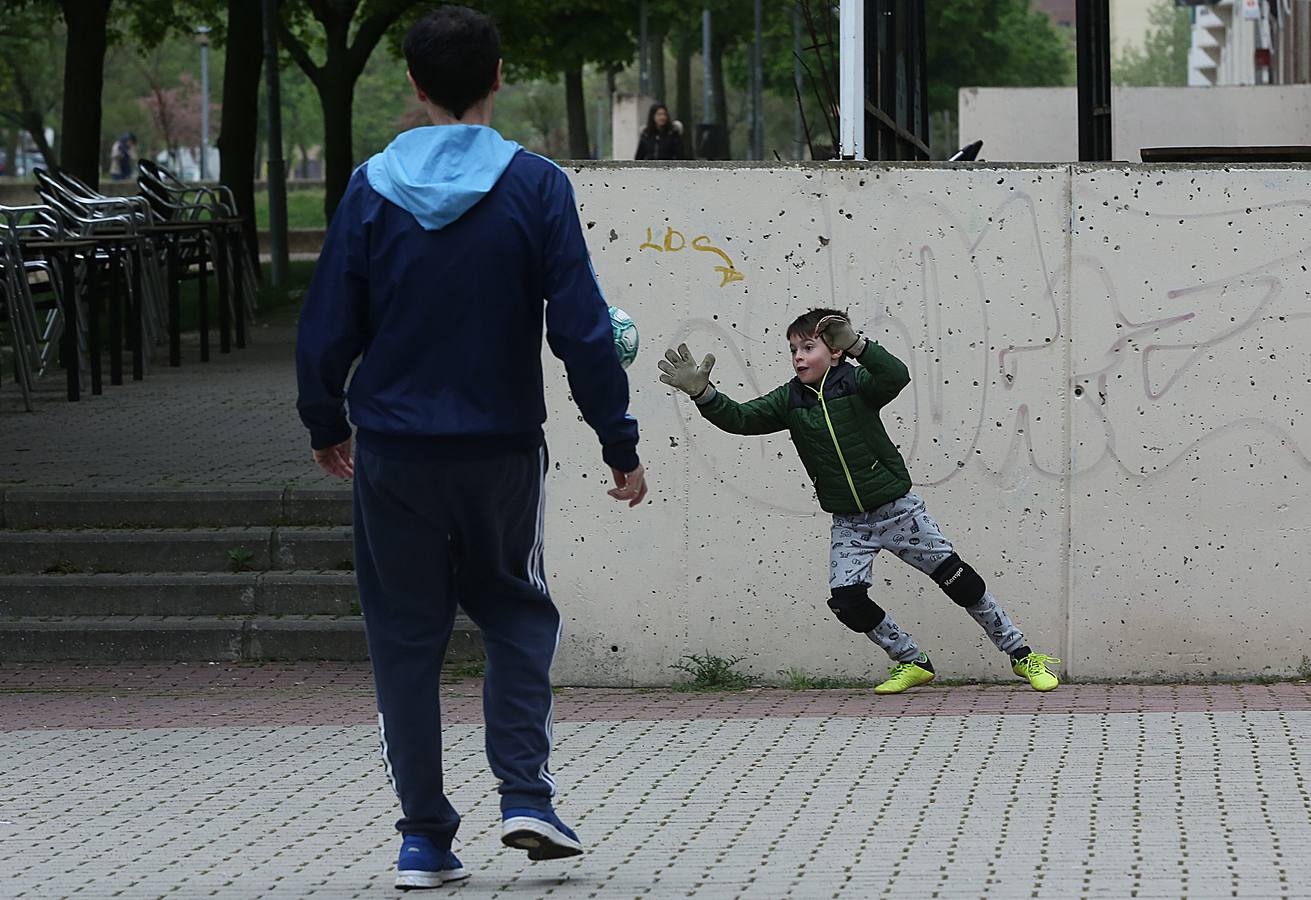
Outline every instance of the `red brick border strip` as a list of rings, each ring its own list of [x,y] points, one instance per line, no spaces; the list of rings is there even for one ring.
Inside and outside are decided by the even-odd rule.
[[[244,727],[372,724],[376,720],[368,664],[323,663],[315,664],[127,664],[111,666],[32,665],[0,667],[0,731],[37,729],[191,727]],[[1069,684],[1050,694],[1037,694],[1023,684],[929,687],[900,696],[877,697],[868,690],[792,691],[768,688],[731,693],[683,693],[666,690],[565,688],[558,690],[555,719],[566,722],[817,717],[986,715],[1097,715],[1113,713],[1311,710],[1311,681],[1260,684]],[[481,681],[455,680],[443,689],[443,721],[451,725],[481,722]]]

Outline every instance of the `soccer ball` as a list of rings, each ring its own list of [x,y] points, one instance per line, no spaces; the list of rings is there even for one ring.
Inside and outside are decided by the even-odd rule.
[[[614,306],[609,306],[609,313],[614,342],[621,366],[626,369],[635,359],[639,349],[639,336],[636,324],[626,312]]]

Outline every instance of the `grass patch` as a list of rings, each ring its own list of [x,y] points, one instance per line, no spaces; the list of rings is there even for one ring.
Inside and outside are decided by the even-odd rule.
[[[837,678],[833,677],[812,675],[800,669],[792,668],[779,672],[783,679],[779,687],[792,690],[860,689],[872,687],[876,682],[865,679]]]
[[[264,282],[260,284],[257,296],[257,320],[266,321],[276,314],[300,307],[313,276],[315,262],[308,260],[294,260],[289,263],[286,284],[280,289],[273,288],[270,283],[271,273],[267,266],[264,267]],[[183,281],[180,289],[181,329],[184,333],[197,331],[199,327],[198,299],[199,285],[196,280]],[[211,272],[208,295],[211,341],[216,344],[219,326],[218,322],[217,283]]]
[[[291,190],[287,191],[287,216],[289,229],[321,229],[327,227],[324,212],[325,190],[319,189]],[[269,227],[269,200],[267,191],[256,192],[255,208],[257,228],[266,231]]]
[[[671,665],[671,668],[684,672],[690,677],[688,681],[678,683],[672,686],[673,690],[688,691],[733,691],[742,690],[755,686],[758,678],[736,670],[735,666],[742,661],[742,657],[719,657],[708,652],[702,655],[693,654],[682,657],[680,661]]]

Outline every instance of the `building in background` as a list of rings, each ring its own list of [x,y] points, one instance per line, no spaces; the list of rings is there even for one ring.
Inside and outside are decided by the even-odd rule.
[[[1139,162],[1141,148],[1181,146],[1311,146],[1311,85],[1276,85],[1272,86],[1176,87],[1115,87],[1112,93],[1112,155],[1115,160]],[[982,159],[995,162],[1070,162],[1078,159],[1077,104],[1076,88],[964,88],[959,91],[960,139],[983,139]]]
[[[1128,46],[1141,47],[1151,26],[1149,13],[1152,7],[1162,0],[1110,0],[1110,18],[1112,53],[1117,56]],[[1034,0],[1033,8],[1048,15],[1055,26],[1073,32],[1076,18],[1076,0]]]
[[[1225,0],[1212,4],[1199,4],[1185,1],[1182,5],[1196,6],[1189,60],[1189,84],[1196,86],[1298,84],[1311,83],[1311,0]]]
[[[1058,28],[1073,30],[1075,23],[1076,0],[1035,0],[1033,8],[1047,14]]]

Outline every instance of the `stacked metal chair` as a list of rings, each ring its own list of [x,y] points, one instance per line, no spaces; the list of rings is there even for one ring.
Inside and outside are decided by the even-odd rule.
[[[140,161],[139,196],[105,196],[70,174],[35,169],[40,206],[0,207],[0,350],[7,350],[26,410],[31,410],[35,382],[57,362],[67,370],[69,400],[78,400],[88,378],[92,393],[102,392],[102,358],[108,353],[111,384],[123,383],[123,351],[130,353],[132,379],[143,379],[150,363],[149,347],[168,341],[170,365],[181,365],[181,281],[196,280],[202,362],[210,358],[209,279],[217,275],[220,352],[231,352],[234,327],[236,347],[245,347],[246,324],[255,313],[256,261],[249,255],[232,193],[224,186],[187,185],[161,165]]]
[[[49,260],[32,249],[61,239],[59,227],[45,206],[0,207],[0,320],[10,352],[14,380],[19,386],[25,408],[30,412],[36,382],[57,360],[68,366],[70,354],[86,355],[84,336],[75,325],[70,329],[67,325],[67,308],[62,272]]]
[[[236,347],[245,347],[246,323],[255,313],[256,283],[254,263],[247,252],[243,231],[244,220],[237,214],[234,196],[228,187],[186,184],[166,168],[149,160],[140,160],[138,183],[163,227],[200,228],[205,239],[203,247],[192,245],[190,255],[183,254],[184,262],[198,266],[201,358],[207,361],[209,353],[207,272],[210,264],[214,267],[218,285],[220,352],[230,352],[234,323]],[[170,334],[170,363],[176,365],[176,335]]]

